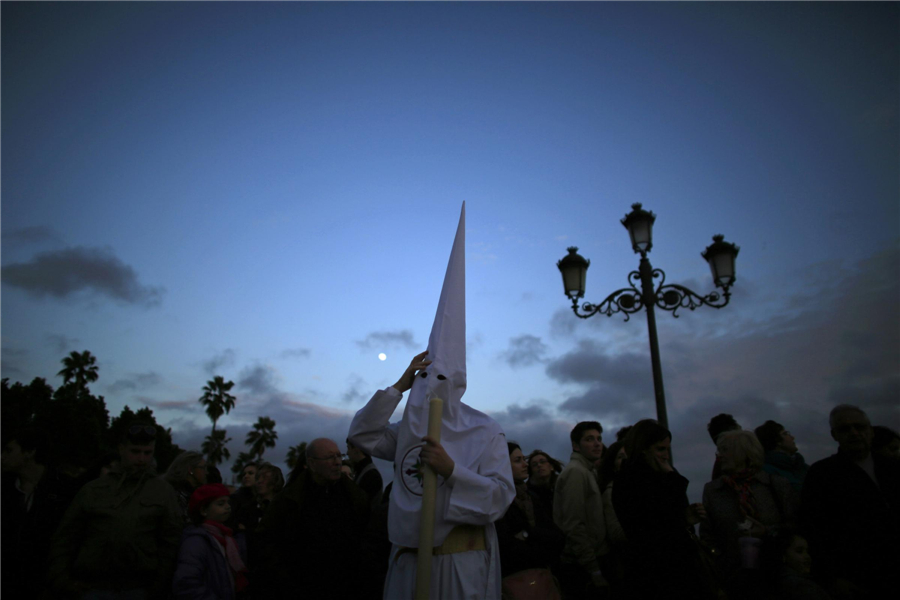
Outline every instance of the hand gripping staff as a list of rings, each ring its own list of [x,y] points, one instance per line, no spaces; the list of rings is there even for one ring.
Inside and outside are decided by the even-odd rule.
[[[437,484],[436,474],[430,466],[423,464],[423,492],[420,519],[420,531],[417,557],[416,600],[429,600],[433,548],[434,542],[435,503]],[[434,396],[429,402],[428,435],[440,443],[443,400]]]

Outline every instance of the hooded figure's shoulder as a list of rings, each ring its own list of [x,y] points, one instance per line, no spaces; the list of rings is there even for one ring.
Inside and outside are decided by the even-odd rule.
[[[461,401],[460,404],[460,413],[461,421],[465,424],[467,429],[478,432],[487,437],[492,437],[498,435],[505,436],[502,427],[493,418]]]

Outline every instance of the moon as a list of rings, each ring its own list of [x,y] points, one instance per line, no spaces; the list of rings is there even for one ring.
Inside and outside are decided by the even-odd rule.
[[[385,353],[380,353],[379,352],[378,357],[380,361],[385,361],[387,357]]]

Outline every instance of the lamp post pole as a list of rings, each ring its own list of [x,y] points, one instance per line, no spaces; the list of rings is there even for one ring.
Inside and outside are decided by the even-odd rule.
[[[616,290],[598,304],[586,302],[579,308],[579,299],[584,296],[586,275],[590,262],[577,254],[577,247],[569,247],[569,254],[557,263],[563,278],[564,290],[572,302],[573,312],[580,318],[588,318],[598,313],[609,315],[621,312],[627,322],[631,314],[646,309],[657,414],[657,421],[668,429],[668,422],[656,324],[655,307],[668,311],[677,319],[679,309],[686,308],[692,311],[704,305],[719,309],[727,305],[730,299],[730,287],[735,279],[735,261],[739,248],[719,235],[713,236],[713,243],[700,255],[709,263],[715,285],[722,288],[722,293],[713,291],[704,296],[678,284],[665,284],[665,272],[652,267],[647,256],[652,247],[652,227],[656,215],[642,209],[640,204],[634,204],[631,211],[621,222],[628,229],[634,251],[641,255],[639,269],[628,274],[629,287]],[[654,287],[656,278],[660,283]]]
[[[652,276],[652,268],[648,259],[644,255],[640,262],[639,270],[642,287],[642,292],[646,309],[654,387],[657,415],[657,421],[668,430],[668,423],[663,380],[660,357],[654,305],[652,299],[654,295]]]

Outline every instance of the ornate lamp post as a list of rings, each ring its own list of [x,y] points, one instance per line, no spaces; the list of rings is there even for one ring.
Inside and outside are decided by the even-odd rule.
[[[722,293],[715,291],[703,296],[681,285],[665,283],[665,272],[652,267],[647,257],[652,247],[652,229],[656,216],[651,212],[643,210],[641,203],[636,203],[621,222],[628,230],[634,251],[641,255],[639,270],[628,273],[629,286],[610,293],[600,304],[584,303],[579,311],[578,300],[584,296],[586,275],[590,262],[577,254],[577,247],[568,248],[569,254],[556,264],[562,274],[565,294],[571,299],[573,312],[580,318],[587,318],[599,313],[609,316],[620,311],[628,322],[631,314],[646,308],[658,422],[668,429],[668,423],[656,328],[655,307],[668,311],[677,319],[679,309],[686,308],[693,310],[702,305],[718,308],[726,306],[730,299],[730,286],[735,282],[735,260],[740,248],[725,241],[722,235],[713,235],[713,243],[700,254],[709,264],[715,286],[722,288]],[[654,289],[654,279],[659,282]]]

